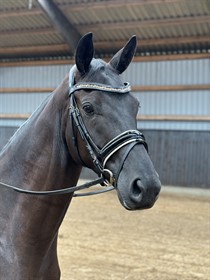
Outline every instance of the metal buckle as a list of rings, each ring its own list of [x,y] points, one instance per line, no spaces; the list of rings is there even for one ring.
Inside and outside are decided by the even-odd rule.
[[[115,179],[113,173],[108,169],[103,169],[102,173],[105,180],[104,181],[104,185],[107,186],[113,186],[115,182]]]

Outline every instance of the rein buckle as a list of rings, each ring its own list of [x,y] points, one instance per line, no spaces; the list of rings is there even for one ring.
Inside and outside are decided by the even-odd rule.
[[[114,186],[115,180],[113,173],[108,169],[103,169],[102,173],[104,178],[104,186]]]

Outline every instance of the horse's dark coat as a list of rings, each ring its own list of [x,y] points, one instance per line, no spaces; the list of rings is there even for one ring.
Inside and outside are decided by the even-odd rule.
[[[82,166],[72,139],[72,129],[69,117],[68,77],[66,77],[59,87],[48,97],[32,116],[16,133],[0,154],[0,181],[19,187],[34,190],[50,190],[76,185],[81,171]],[[0,193],[0,280],[55,279],[60,279],[60,272],[57,257],[57,237],[59,228],[71,200],[72,194],[61,196],[39,197],[20,194],[10,190],[1,188]],[[74,93],[86,126],[96,144],[101,147],[117,135],[129,129],[136,129],[136,117],[138,106],[135,98],[130,94],[117,94],[83,91]],[[151,207],[154,203],[160,190],[160,183],[156,172],[143,145],[136,145],[129,154],[119,176],[117,193],[122,204],[129,209],[142,209]],[[123,85],[119,75],[125,70],[130,63],[135,51],[136,41],[134,36],[125,47],[116,54],[109,64],[99,60],[93,59],[93,52],[92,35],[88,34],[81,39],[76,54],[76,64],[78,70],[75,77],[76,81],[98,82],[117,87]],[[77,134],[79,151],[86,166],[94,170],[94,166],[80,136]],[[114,172],[119,164],[124,152],[124,147],[108,161],[108,168]],[[92,106],[93,114],[89,114],[84,110],[85,105]]]

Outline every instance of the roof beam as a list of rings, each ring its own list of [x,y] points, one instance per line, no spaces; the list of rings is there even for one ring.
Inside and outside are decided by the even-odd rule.
[[[205,52],[207,53],[190,53],[174,54],[148,55],[142,56],[138,56],[134,57],[133,62],[140,62],[161,61],[165,61],[186,60],[206,59],[210,59],[210,53]],[[47,59],[49,60],[43,59],[33,60],[5,61],[1,61],[0,59],[0,67],[12,67],[27,66],[31,66],[52,65],[63,65],[74,64],[74,62],[73,58],[71,59]],[[110,58],[110,57],[104,59],[108,62]]]
[[[91,2],[72,4],[60,4],[59,7],[63,9],[70,9],[73,11],[82,11],[85,7],[85,9],[89,9],[89,8],[94,10],[95,9],[112,8],[116,8],[124,6],[135,6],[156,4],[173,3],[177,3],[182,2],[182,4],[184,0],[105,0],[107,1],[95,2]],[[187,1],[189,0],[185,0]]]
[[[1,38],[4,37],[6,37],[18,35],[18,36],[23,35],[29,35],[34,34],[41,35],[45,34],[56,33],[56,30],[52,27],[47,27],[43,28],[29,29],[22,29],[12,30],[4,31],[0,31],[0,34]]]
[[[184,0],[105,0],[107,1],[97,2],[93,3],[93,2],[86,3],[72,4],[58,4],[57,6],[62,10],[71,10],[72,12],[90,8],[93,9],[102,9],[106,7],[111,8],[117,7],[121,7],[127,5],[131,6],[139,5],[137,6],[144,5],[158,4],[171,3],[175,3],[184,2]],[[0,11],[0,18],[9,17],[19,16],[23,16],[38,15],[43,13],[43,12],[40,8],[34,7],[30,10],[26,8],[15,9],[3,11]]]
[[[10,47],[0,48],[0,56],[2,57],[6,56],[27,55],[33,55],[50,54],[62,52],[69,52],[68,44],[58,44],[56,45],[46,45],[32,46]],[[140,51],[142,46],[146,47],[166,45],[168,46],[170,45],[200,43],[210,43],[210,36],[193,36],[189,37],[184,37],[156,39],[146,39],[140,40],[138,46]],[[98,53],[102,49],[106,49],[108,53],[120,49],[127,41],[118,41],[114,42],[110,41],[103,41],[99,42],[95,42],[95,47]]]
[[[81,25],[77,25],[78,30],[82,30],[85,34],[86,31],[93,31],[104,30],[102,29],[108,30],[130,28],[148,27],[157,26],[179,25],[182,24],[186,25],[187,24],[210,23],[210,17],[208,16],[195,16],[193,17],[184,17],[176,18],[149,20],[133,21],[129,21],[117,23],[116,22],[113,26],[113,23],[93,24]],[[1,37],[2,36],[19,35],[25,34],[23,35],[32,34],[41,34],[56,33],[55,29],[51,27],[44,27],[46,28],[32,29],[11,30],[4,32],[0,32]],[[68,32],[67,36],[69,39],[69,34],[70,32],[68,28],[65,32]]]
[[[32,46],[10,47],[0,48],[0,56],[11,56],[15,57],[17,55],[27,55],[36,55],[49,54],[49,55],[56,52],[69,52],[69,48],[67,44],[59,44],[57,45],[44,45]]]
[[[78,25],[77,27],[84,32],[88,30],[95,31],[108,30],[123,29],[149,27],[164,26],[175,25],[179,25],[183,24],[184,25],[191,24],[195,24],[202,23],[202,24],[206,23],[210,23],[210,19],[209,15],[205,16],[185,17],[174,18],[160,19],[144,20],[134,21],[118,22],[113,24],[112,22],[95,24],[96,23],[89,25]]]
[[[210,43],[210,36],[206,35],[208,36],[201,36],[181,37],[163,38],[151,39],[143,39],[139,38],[139,42],[138,47],[141,48],[141,46],[147,46],[168,45],[186,44],[199,43]],[[122,47],[126,42],[127,41],[120,41],[112,42],[103,41],[99,42],[96,42],[95,44],[96,48],[98,47],[99,49],[102,48],[112,49],[114,47],[113,46],[117,49]]]
[[[6,18],[20,16],[25,16],[38,15],[43,14],[43,11],[42,10],[38,8],[34,8],[30,10],[25,8],[21,8],[23,9],[17,9],[9,10],[3,11],[5,10],[0,11],[0,19],[2,18]]]
[[[169,46],[170,45],[187,44],[204,43],[210,43],[210,36],[206,35],[208,36],[199,36],[181,37],[177,37],[158,39],[148,39],[140,40],[139,47],[144,46],[150,46],[165,45]]]
[[[38,0],[39,3],[42,8],[48,16],[57,30],[58,30],[65,40],[70,48],[73,52],[76,48],[79,40],[81,36],[74,26],[71,24],[65,15],[57,6],[52,0]]]

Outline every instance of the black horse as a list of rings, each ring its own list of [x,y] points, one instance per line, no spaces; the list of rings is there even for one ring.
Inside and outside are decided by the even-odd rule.
[[[98,181],[103,185],[112,184],[116,190],[120,201],[125,208],[131,210],[148,208],[152,207],[158,196],[160,189],[160,181],[147,152],[147,145],[143,136],[137,129],[136,118],[138,107],[137,99],[130,93],[130,85],[121,81],[120,75],[129,65],[133,57],[136,46],[136,36],[132,37],[128,43],[107,64],[102,60],[93,58],[94,50],[91,33],[84,36],[80,41],[77,48],[75,58],[76,64],[72,68],[69,75],[61,84],[41,105],[35,112],[15,134],[1,152],[0,157],[0,176],[1,186],[8,186],[0,189],[0,280],[47,279],[60,279],[60,271],[57,256],[57,240],[59,228],[72,198],[82,167],[85,166],[95,171],[100,176]],[[17,187],[30,191],[42,191],[41,196],[19,193],[9,189]],[[67,189],[66,194],[60,195],[55,191],[54,196],[44,196],[44,194],[59,189]]]

